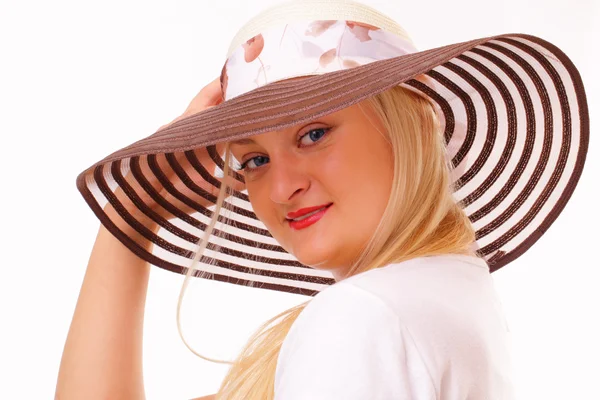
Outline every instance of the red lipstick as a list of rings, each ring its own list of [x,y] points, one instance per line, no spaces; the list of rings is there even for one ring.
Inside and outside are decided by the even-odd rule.
[[[327,211],[332,204],[332,203],[300,209],[294,212],[287,213],[287,218],[291,228],[296,230],[305,228],[313,224],[319,220]],[[307,217],[297,221],[294,221],[293,218],[298,218],[316,211],[319,211]]]

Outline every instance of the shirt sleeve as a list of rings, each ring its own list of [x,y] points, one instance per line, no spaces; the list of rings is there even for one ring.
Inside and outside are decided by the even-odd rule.
[[[315,296],[296,319],[283,343],[279,354],[275,377],[275,400],[429,400],[437,398],[430,375],[410,335],[392,309],[375,295],[351,284],[337,282]]]

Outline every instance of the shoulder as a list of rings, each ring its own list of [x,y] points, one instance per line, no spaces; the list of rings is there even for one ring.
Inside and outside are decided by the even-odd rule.
[[[344,282],[337,282],[316,295],[307,305],[296,321],[296,326],[307,328],[312,322],[318,322],[339,327],[339,324],[350,325],[356,325],[368,322],[380,324],[384,323],[390,326],[399,327],[399,320],[394,312],[382,299],[372,292],[352,284]]]
[[[367,340],[372,340],[374,335],[380,337],[386,332],[388,338],[398,338],[401,334],[400,322],[397,316],[383,301],[373,294],[361,288],[342,282],[338,282],[318,294],[309,302],[293,324],[282,346],[280,358],[294,352],[299,348],[311,346],[315,348],[325,347],[330,352],[339,351]]]
[[[275,379],[276,399],[370,399],[402,398],[408,391],[417,390],[428,394],[414,399],[429,399],[429,393],[433,393],[431,379],[410,336],[393,310],[374,294],[343,282],[338,282],[316,295],[297,318],[284,341],[279,353]]]
[[[382,267],[369,270],[355,275],[345,279],[343,282],[357,284],[368,282],[375,284],[391,284],[395,286],[400,285],[404,283],[410,286],[411,282],[400,278],[407,278],[425,280],[441,276],[478,275],[484,277],[490,275],[488,266],[485,260],[478,257],[455,254],[443,254],[445,255],[427,256],[419,257],[396,263],[391,263]]]
[[[445,312],[450,301],[454,301],[460,303],[467,300],[473,301],[474,296],[487,296],[493,292],[493,285],[488,266],[485,260],[469,256],[448,254],[435,256],[420,257],[363,272],[348,278],[342,282],[370,293],[389,306],[402,320],[406,324],[413,325],[413,311],[418,310],[419,314]]]

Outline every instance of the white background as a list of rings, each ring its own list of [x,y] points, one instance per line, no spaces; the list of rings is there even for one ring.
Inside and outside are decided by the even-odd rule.
[[[112,152],[150,134],[182,113],[197,91],[220,73],[229,41],[247,19],[275,1],[260,0],[210,1],[115,1],[89,2],[60,0],[19,2],[3,0],[0,4],[0,42],[1,216],[2,220],[0,294],[0,399],[52,399],[62,350],[99,223],[74,186],[78,173]],[[521,1],[443,0],[413,1],[363,0],[398,21],[409,31],[420,50],[500,33],[530,33],[546,39],[562,48],[578,67],[586,86],[592,123],[591,142],[587,162],[579,184],[561,216],[525,255],[493,274],[513,336],[516,387],[519,399],[600,399],[597,380],[600,375],[600,303],[598,246],[600,218],[598,207],[599,152],[595,119],[599,115],[600,83],[597,72],[600,13],[597,0],[554,1],[550,0]],[[147,399],[186,399],[215,392],[229,366],[209,363],[191,354],[177,335],[175,309],[183,277],[152,266],[144,329],[144,373]],[[232,358],[254,328],[271,316],[301,301],[302,297],[194,279],[185,296],[182,323],[186,338],[196,350],[210,357]]]

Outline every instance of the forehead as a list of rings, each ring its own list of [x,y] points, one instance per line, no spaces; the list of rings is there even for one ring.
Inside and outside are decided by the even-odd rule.
[[[235,141],[230,141],[230,145],[246,145],[255,143],[255,141],[251,138],[241,138],[243,139],[233,140]]]

